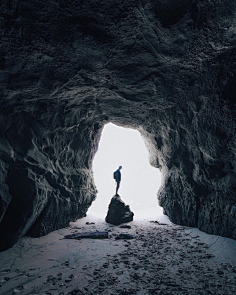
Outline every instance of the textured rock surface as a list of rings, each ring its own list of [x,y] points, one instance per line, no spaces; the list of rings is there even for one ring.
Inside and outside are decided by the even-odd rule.
[[[67,239],[82,239],[86,238],[93,239],[107,239],[109,238],[108,233],[109,232],[103,231],[97,231],[95,232],[88,232],[78,233],[70,235],[65,235],[64,238]]]
[[[96,195],[91,170],[92,161],[103,125],[108,122],[138,129],[145,139],[150,151],[150,162],[161,169],[163,176],[163,184],[159,194],[159,199],[170,219],[179,224],[195,226],[206,232],[236,238],[235,154],[236,150],[235,100],[236,78],[235,44],[236,40],[235,1],[205,0],[126,0],[103,1],[99,0],[53,1],[12,1],[2,0],[0,6],[1,43],[0,48],[0,142],[1,159],[0,220],[1,250],[11,246],[26,233],[39,236],[66,225],[71,219],[83,216]]]
[[[134,213],[131,211],[129,205],[125,205],[125,204],[121,199],[119,195],[114,195],[116,196],[113,196],[109,205],[107,214],[106,219],[105,219],[107,223],[110,223],[115,225],[119,225],[123,223],[129,222],[133,220]]]

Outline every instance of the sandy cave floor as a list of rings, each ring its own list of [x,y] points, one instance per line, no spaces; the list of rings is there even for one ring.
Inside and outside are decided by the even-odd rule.
[[[154,220],[135,220],[129,223],[132,229],[122,228],[108,224],[101,219],[90,216],[71,223],[69,227],[55,231],[44,237],[38,238],[25,237],[12,248],[0,253],[0,294],[107,294],[164,294],[168,295],[175,294],[236,294],[236,241],[229,239],[206,234],[196,229],[174,225],[166,217]],[[75,233],[93,231],[109,231],[109,239],[100,240],[90,239],[75,240],[71,239],[64,239],[65,235]],[[114,240],[119,233],[129,233],[135,237],[131,240]]]

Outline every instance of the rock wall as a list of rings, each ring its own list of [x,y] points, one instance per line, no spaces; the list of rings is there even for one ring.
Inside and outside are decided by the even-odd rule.
[[[0,5],[1,44],[0,49],[0,147],[1,158],[0,219],[1,250],[11,247],[23,235],[39,236],[66,225],[70,220],[84,216],[96,193],[91,170],[91,166],[103,125],[108,122],[140,130],[150,151],[150,162],[161,169],[163,176],[163,184],[158,196],[161,205],[172,221],[179,224],[198,227],[205,232],[236,238],[235,154],[236,150],[235,131],[235,102],[236,78],[235,43],[236,39],[235,14],[235,1],[205,0],[145,0],[125,1],[117,0],[107,1],[89,0],[33,1],[25,0],[11,1],[3,0]]]

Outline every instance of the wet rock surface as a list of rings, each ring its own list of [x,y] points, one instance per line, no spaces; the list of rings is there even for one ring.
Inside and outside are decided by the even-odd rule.
[[[63,237],[66,239],[82,239],[86,238],[91,239],[107,239],[109,238],[108,233],[109,232],[103,231],[104,232],[97,231],[95,232],[90,232],[76,233],[71,235],[67,235]]]
[[[161,205],[174,223],[195,226],[206,232],[236,238],[235,155],[236,114],[235,105],[236,80],[235,35],[235,1],[187,1],[183,0],[105,1],[92,0],[84,1],[10,1],[2,0],[0,4],[1,43],[0,48],[0,170],[1,177],[0,198],[0,235],[6,238],[0,241],[0,250],[10,247],[24,235],[40,236],[67,225],[70,220],[84,216],[96,195],[91,168],[92,162],[104,124],[110,122],[139,130],[147,143],[151,164],[162,170],[163,184],[158,196]]]
[[[114,195],[116,196],[113,196],[109,205],[107,215],[105,219],[107,223],[110,223],[115,225],[119,225],[123,223],[129,222],[133,220],[134,213],[131,211],[129,205],[127,205],[124,203],[119,195]]]
[[[115,239],[117,240],[121,240],[121,239],[125,240],[129,240],[134,238],[135,237],[130,234],[124,233],[122,233],[118,235]]]

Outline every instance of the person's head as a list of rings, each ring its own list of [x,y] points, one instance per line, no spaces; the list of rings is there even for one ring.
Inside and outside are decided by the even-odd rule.
[[[122,169],[122,166],[119,166],[119,170]]]

